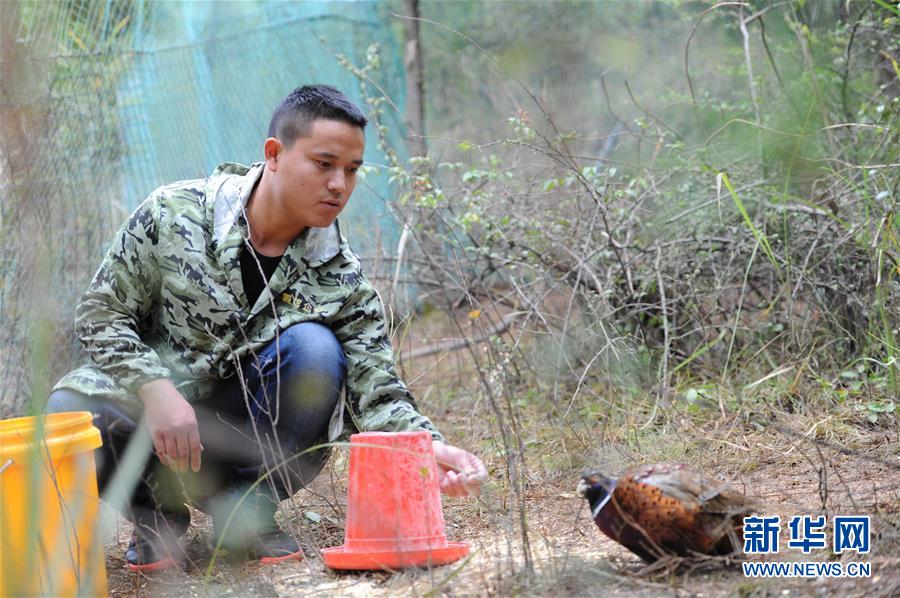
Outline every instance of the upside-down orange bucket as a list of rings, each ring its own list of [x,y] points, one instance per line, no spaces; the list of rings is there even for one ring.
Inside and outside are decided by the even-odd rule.
[[[40,595],[47,596],[106,596],[107,590],[102,540],[99,531],[99,502],[93,452],[102,443],[99,430],[92,425],[92,415],[88,412],[53,413],[43,417],[24,417],[0,421],[0,596]]]
[[[325,566],[342,570],[394,570],[402,568],[447,565],[467,555],[470,549],[467,544],[447,542],[440,495],[437,467],[430,434],[424,431],[414,432],[369,432],[356,434],[351,437],[347,515],[344,546],[322,549]]]

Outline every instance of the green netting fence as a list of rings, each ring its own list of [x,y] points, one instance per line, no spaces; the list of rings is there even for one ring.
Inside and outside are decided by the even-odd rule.
[[[0,347],[0,416],[20,411],[31,396],[40,400],[49,385],[79,357],[72,329],[72,304],[88,282],[115,229],[141,200],[158,185],[177,180],[202,177],[223,161],[250,163],[259,160],[273,105],[294,88],[305,83],[328,83],[343,90],[367,110],[366,98],[387,95],[391,100],[383,117],[388,145],[404,154],[402,117],[390,106],[403,106],[402,34],[386,3],[351,1],[264,2],[161,2],[112,0],[0,1],[0,262],[2,268]],[[391,189],[385,169],[366,175],[341,219],[343,231],[376,278],[392,270],[388,257],[399,238],[399,228],[390,210]],[[371,126],[367,132],[366,162],[381,166],[388,161]],[[353,72],[377,54],[379,66],[364,79]]]

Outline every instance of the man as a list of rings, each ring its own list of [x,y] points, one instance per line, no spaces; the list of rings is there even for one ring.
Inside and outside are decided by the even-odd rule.
[[[109,486],[127,449],[148,433],[155,453],[141,463],[125,512],[136,527],[125,557],[132,570],[156,570],[175,565],[179,556],[176,540],[189,524],[188,500],[213,515],[216,540],[234,554],[271,563],[302,556],[296,541],[277,527],[273,518],[278,503],[309,482],[322,469],[328,453],[316,445],[345,436],[353,428],[369,431],[428,430],[441,468],[441,490],[450,495],[476,494],[487,473],[478,457],[447,444],[430,421],[417,412],[412,396],[396,375],[381,300],[361,271],[359,260],[340,235],[336,219],[351,196],[363,158],[365,117],[342,93],[328,86],[305,86],[294,91],[274,110],[264,148],[265,162],[248,167],[224,163],[208,179],[174,183],[155,190],[125,223],[76,309],[76,327],[92,363],[68,374],[57,384],[48,401],[50,411],[92,410],[105,442],[97,454],[100,492]]]

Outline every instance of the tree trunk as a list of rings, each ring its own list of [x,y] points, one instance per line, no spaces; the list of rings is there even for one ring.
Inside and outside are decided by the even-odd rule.
[[[424,156],[428,153],[424,137],[424,77],[422,56],[419,32],[419,21],[420,13],[418,0],[404,0],[403,4],[405,15],[410,18],[404,19],[404,35],[405,39],[404,62],[406,74],[406,116],[408,145],[412,156]]]

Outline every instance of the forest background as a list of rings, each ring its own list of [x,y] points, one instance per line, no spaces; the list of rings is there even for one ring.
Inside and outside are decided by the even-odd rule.
[[[390,307],[397,358],[421,405],[453,440],[485,456],[495,484],[478,504],[449,501],[448,526],[481,546],[480,556],[449,576],[445,573],[366,578],[369,589],[434,591],[460,586],[474,592],[587,592],[596,582],[631,593],[681,591],[765,591],[766,583],[745,581],[726,571],[638,577],[639,565],[600,539],[571,490],[582,469],[599,465],[612,474],[637,461],[675,459],[701,465],[765,500],[775,514],[871,513],[879,533],[872,557],[878,582],[818,581],[849,593],[889,593],[900,588],[897,394],[900,257],[897,220],[900,15],[892,2],[487,2],[305,3],[216,3],[214,12],[261,10],[268,22],[219,18],[197,32],[175,23],[192,3],[96,2],[0,2],[0,250],[3,256],[0,411],[3,417],[39,412],[51,384],[82,358],[71,324],[74,299],[85,288],[114,231],[149,188],[123,198],[130,161],[143,154],[123,115],[123,85],[146,52],[135,43],[183,27],[193,48],[256,40],[245,27],[312,41],[304,60],[331,67],[319,80],[348,87],[372,116],[366,199],[351,203],[349,232]],[[317,546],[340,543],[341,502],[308,496],[288,516]],[[303,80],[290,85],[213,86],[221,104],[243,106],[253,92],[278,98]],[[265,578],[255,592],[344,582],[314,568],[304,577]],[[242,587],[242,577],[225,568],[190,591]],[[191,141],[174,134],[159,151],[191,153]],[[373,204],[379,208],[377,232],[366,226]],[[161,102],[162,113],[187,111],[183,104]],[[192,118],[208,130],[216,128],[200,110]],[[173,125],[149,121],[150,136]],[[121,580],[123,594],[145,587]],[[804,592],[819,586],[800,581],[790,586]],[[327,7],[321,14],[304,14],[313,3]],[[214,164],[190,163],[197,175]]]

